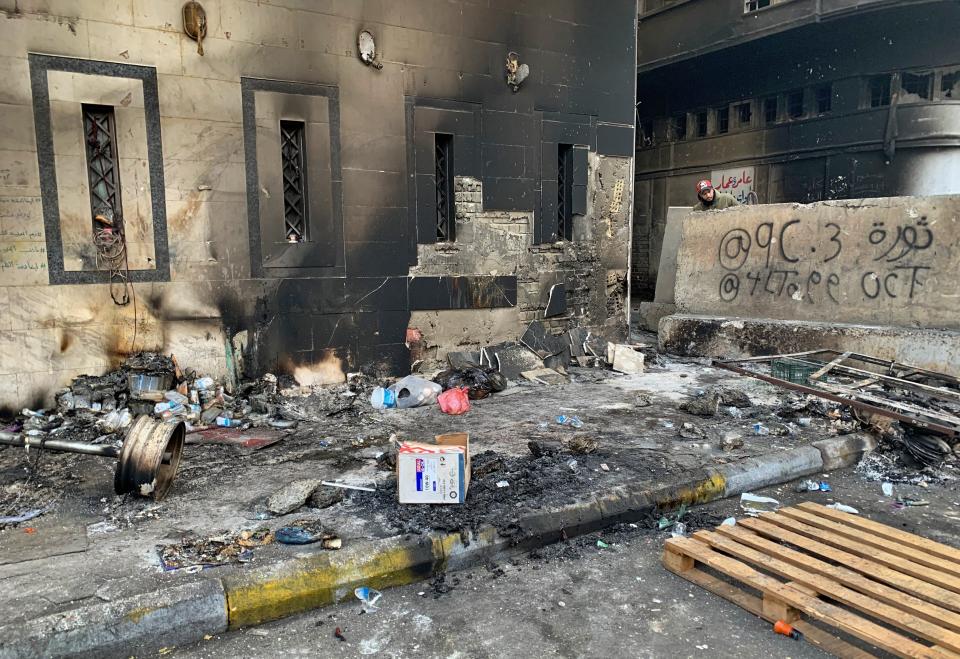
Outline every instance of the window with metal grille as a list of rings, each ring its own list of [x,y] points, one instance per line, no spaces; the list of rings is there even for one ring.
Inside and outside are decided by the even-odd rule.
[[[558,144],[558,166],[557,235],[559,239],[566,240],[572,240],[573,194],[573,144]]]
[[[891,76],[888,74],[871,77],[868,81],[868,87],[869,103],[870,107],[880,107],[890,105],[891,87]]]
[[[771,0],[744,0],[744,13],[747,13],[770,6],[772,4],[776,4]]]
[[[453,135],[436,133],[435,138],[435,171],[437,240],[443,242],[451,242],[455,240],[455,219],[453,153]]]
[[[89,184],[89,192],[94,229],[101,229],[105,226],[121,227],[122,217],[119,169],[117,151],[115,114],[112,106],[83,104],[82,108],[86,156]]]
[[[752,102],[745,102],[737,105],[736,107],[737,111],[738,123],[740,127],[750,127],[752,123]]]
[[[778,97],[775,96],[766,98],[763,102],[764,120],[765,124],[773,124],[777,122],[778,116]]]
[[[729,106],[716,109],[716,132],[719,134],[723,134],[729,132]]]
[[[901,90],[905,96],[901,96],[901,100],[908,102],[923,99],[928,100],[932,99],[933,73],[918,74],[904,73],[901,76]]]
[[[815,92],[815,97],[818,114],[822,115],[830,112],[832,108],[832,84],[826,84],[816,87]]]
[[[671,130],[673,139],[677,141],[685,140],[687,136],[687,114],[682,114],[674,115],[671,120]]]
[[[298,243],[306,241],[308,237],[309,209],[308,201],[305,153],[305,123],[300,121],[281,120],[280,123],[285,233],[287,242]]]
[[[708,133],[708,111],[701,111],[696,114],[696,126],[697,136],[701,138],[706,137]]]

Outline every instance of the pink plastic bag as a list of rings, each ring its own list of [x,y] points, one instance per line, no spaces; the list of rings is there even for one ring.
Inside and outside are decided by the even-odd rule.
[[[464,414],[470,411],[471,407],[468,397],[467,388],[454,388],[446,391],[439,395],[438,400],[441,409],[444,413],[452,415],[459,415]]]

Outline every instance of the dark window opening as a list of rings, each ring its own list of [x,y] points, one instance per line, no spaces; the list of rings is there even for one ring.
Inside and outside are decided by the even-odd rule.
[[[901,97],[901,99],[906,101],[923,99],[928,100],[932,99],[933,73],[917,74],[903,73],[901,76],[901,91],[905,94],[914,96],[919,98],[910,99]]]
[[[870,107],[878,107],[890,105],[891,87],[891,83],[890,74],[871,77],[868,82],[868,89],[869,93]]]
[[[702,111],[696,114],[696,122],[697,136],[702,138],[708,136],[708,112]]]
[[[752,104],[749,102],[745,102],[737,105],[736,107],[738,120],[738,124],[742,127],[750,127],[752,123]]]
[[[451,242],[455,240],[455,222],[453,152],[453,135],[436,133],[435,138],[435,171],[437,240],[441,242]]]
[[[685,140],[687,136],[687,114],[679,114],[672,117],[671,126],[672,124],[672,133],[673,139],[678,141]]]
[[[941,97],[944,99],[960,99],[960,71],[956,72],[943,74],[941,82]]]
[[[826,84],[817,87],[815,91],[817,113],[822,115],[828,113],[832,110],[832,85]]]
[[[87,166],[89,182],[89,191],[94,230],[99,231],[113,226],[122,231],[122,215],[119,170],[119,162],[117,153],[116,126],[114,108],[109,106],[83,104],[82,108]]]
[[[771,124],[776,123],[778,116],[778,97],[770,97],[763,100],[764,120],[766,124]]]
[[[284,218],[286,240],[290,243],[306,242],[308,235],[308,204],[305,153],[305,123],[300,121],[280,120]]]
[[[717,129],[717,134],[723,134],[729,132],[729,107],[724,107],[716,109]]]
[[[802,117],[804,114],[804,94],[802,90],[798,90],[788,94],[787,99],[787,113],[789,118],[794,119]]]
[[[768,7],[772,4],[772,0],[745,0],[744,5],[744,13],[747,13]]]
[[[557,211],[557,235],[561,240],[572,240],[573,194],[573,145],[567,144],[558,144],[558,188]]]

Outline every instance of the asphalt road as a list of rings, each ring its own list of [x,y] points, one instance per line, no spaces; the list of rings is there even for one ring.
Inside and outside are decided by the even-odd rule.
[[[768,623],[662,569],[659,560],[665,532],[623,526],[619,531],[575,539],[513,560],[446,576],[444,583],[417,584],[384,592],[377,612],[364,614],[353,596],[338,606],[213,638],[191,647],[171,650],[171,656],[199,658],[254,657],[358,657],[363,656],[436,658],[535,657],[689,657],[798,658],[827,656],[810,645],[773,634]],[[833,493],[796,493],[792,484],[759,492],[788,504],[808,500],[851,504],[872,518],[960,546],[960,496],[956,483],[923,487],[896,484],[896,494],[929,500],[929,506],[894,509],[881,492],[880,486],[848,471],[822,476],[833,485]],[[738,513],[738,501],[726,500],[694,511],[692,518],[705,523]],[[611,545],[606,550],[595,546],[599,536]],[[345,640],[334,637],[338,627]]]

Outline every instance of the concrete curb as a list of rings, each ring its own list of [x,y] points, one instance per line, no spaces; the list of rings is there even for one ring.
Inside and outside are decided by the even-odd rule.
[[[418,582],[446,570],[464,569],[513,552],[524,551],[619,523],[642,519],[657,509],[704,503],[824,471],[851,466],[876,445],[867,435],[850,435],[689,474],[682,482],[647,491],[619,487],[589,500],[532,514],[520,521],[513,538],[504,538],[492,526],[463,538],[458,532],[387,538],[346,548],[341,551],[307,555],[218,578],[168,588],[153,593],[82,607],[19,624],[0,627],[0,658],[87,656],[129,656],[133,648],[150,649],[199,641],[206,635],[253,625],[332,604],[349,597],[358,584],[381,589]]]

